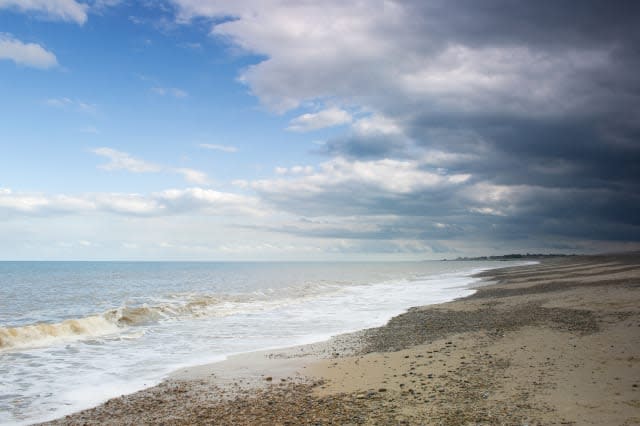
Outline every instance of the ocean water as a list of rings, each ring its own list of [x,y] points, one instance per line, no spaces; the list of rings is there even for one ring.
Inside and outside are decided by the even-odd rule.
[[[103,262],[0,262],[0,424],[24,424],[56,418],[100,403],[110,398],[155,385],[177,368],[221,360],[232,354],[320,341],[333,335],[379,325],[412,306],[443,302],[471,294],[471,287],[479,281],[470,275],[484,269],[514,264],[505,262],[309,263]]]

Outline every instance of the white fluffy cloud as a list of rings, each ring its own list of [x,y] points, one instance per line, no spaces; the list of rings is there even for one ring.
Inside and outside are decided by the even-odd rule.
[[[440,189],[447,186],[461,184],[469,180],[471,176],[467,174],[454,174],[448,175],[424,169],[418,161],[388,159],[372,161],[350,161],[343,158],[336,158],[319,165],[319,171],[290,179],[257,180],[252,183],[253,188],[264,194],[276,193],[285,194],[306,194],[310,196],[319,193],[335,191],[350,191],[359,186],[390,194],[407,194],[429,188]],[[280,175],[290,171],[286,170]]]
[[[180,212],[191,211],[192,209],[204,211],[211,214],[245,214],[259,216],[266,214],[269,210],[264,208],[256,198],[237,194],[200,188],[189,188],[180,190],[176,189],[168,190],[154,194],[154,196],[173,211]]]
[[[36,13],[50,19],[60,20],[74,22],[81,25],[85,23],[87,19],[87,15],[88,5],[74,0],[0,0],[0,9],[5,8],[12,8],[27,13]]]
[[[474,35],[468,25],[461,27],[470,34],[459,34],[457,15],[466,13],[441,1],[425,2],[370,1],[348,2],[336,0],[291,3],[283,0],[239,0],[232,2],[213,0],[173,0],[178,8],[178,20],[185,22],[197,17],[217,19],[211,30],[212,35],[224,38],[246,51],[266,56],[264,60],[246,69],[241,78],[264,104],[278,111],[285,111],[304,105],[305,101],[331,99],[337,107],[353,105],[393,114],[442,111],[551,115],[561,113],[570,113],[593,107],[587,100],[605,96],[606,91],[584,92],[582,82],[590,76],[606,70],[612,60],[610,47],[578,45],[568,48],[540,49],[538,45],[521,43],[486,43]],[[323,122],[317,113],[308,113],[292,123],[292,130],[312,130],[315,122]],[[483,14],[477,25],[493,25]],[[482,28],[486,34],[492,35],[493,28]],[[487,12],[478,5],[478,13]]]
[[[183,176],[187,182],[195,184],[203,185],[207,185],[209,183],[209,179],[206,173],[198,170],[187,168],[175,168],[174,171],[179,174]]]
[[[54,67],[58,65],[57,59],[54,53],[50,52],[40,45],[35,43],[25,43],[12,37],[11,35],[0,33],[0,59],[12,60],[16,64],[35,68],[46,69]]]
[[[0,191],[0,212],[6,214],[40,216],[72,215],[77,214],[81,215],[107,213],[138,216],[194,215],[202,214],[213,215],[263,215],[267,210],[261,205],[258,200],[252,197],[200,188],[172,189],[145,195],[141,194],[111,193],[91,193],[79,195],[28,193],[15,192],[5,188]]]
[[[53,213],[67,213],[77,211],[84,211],[93,209],[94,205],[93,202],[76,197],[72,197],[64,195],[55,195],[51,196],[39,194],[16,193],[8,189],[0,192],[0,208],[6,211],[25,214],[37,214],[40,212],[47,211]]]
[[[373,65],[382,58],[391,46],[386,40],[388,23],[397,19],[398,9],[387,1],[376,5],[363,2],[346,2],[330,1],[319,3],[308,2],[292,4],[284,1],[244,1],[230,2],[177,0],[182,21],[197,16],[214,17],[233,16],[239,18],[216,25],[212,30],[213,35],[228,38],[240,47],[250,52],[267,55],[268,59],[247,69],[241,78],[266,105],[281,111],[297,107],[303,100],[329,96],[350,89],[355,77],[361,84],[370,79],[370,75],[363,79],[362,72],[363,66]],[[376,71],[375,66],[368,71]]]
[[[376,114],[359,119],[353,125],[353,129],[358,133],[362,135],[374,135],[379,134],[393,136],[402,134],[402,129],[400,125],[390,118],[377,114]]]
[[[308,175],[312,174],[314,171],[314,167],[308,165],[306,166],[296,165],[289,168],[285,167],[276,167],[274,170],[277,175],[299,175],[303,174]]]
[[[347,111],[337,108],[331,108],[313,113],[307,113],[299,116],[291,120],[288,130],[300,132],[306,132],[328,127],[330,127],[350,123],[352,120],[352,116]]]

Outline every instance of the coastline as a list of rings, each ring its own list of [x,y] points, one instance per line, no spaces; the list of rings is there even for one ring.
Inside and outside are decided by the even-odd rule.
[[[632,372],[640,360],[640,255],[619,255],[546,259],[541,264],[488,270],[477,275],[491,282],[474,288],[474,295],[443,304],[412,308],[382,326],[336,337],[322,343],[234,356],[223,362],[180,370],[158,386],[110,400],[99,406],[44,424],[120,424],[143,423],[191,424],[462,424],[469,422],[493,424],[562,424],[633,424],[640,421],[640,384]]]

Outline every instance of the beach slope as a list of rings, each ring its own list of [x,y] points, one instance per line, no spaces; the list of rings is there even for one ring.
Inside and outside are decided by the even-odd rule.
[[[631,425],[640,423],[640,254],[619,255],[545,259],[542,264],[493,270],[481,274],[487,282],[471,297],[439,305],[413,308],[381,327],[335,338],[325,344],[238,356],[225,362],[184,370],[156,387],[109,401],[100,406],[47,424],[445,424],[556,424]]]

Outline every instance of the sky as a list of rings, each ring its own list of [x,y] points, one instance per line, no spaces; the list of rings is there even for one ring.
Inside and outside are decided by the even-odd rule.
[[[633,1],[406,0],[316,1],[266,0],[0,0],[0,260],[420,260],[511,253],[592,253],[640,250],[640,3]]]

